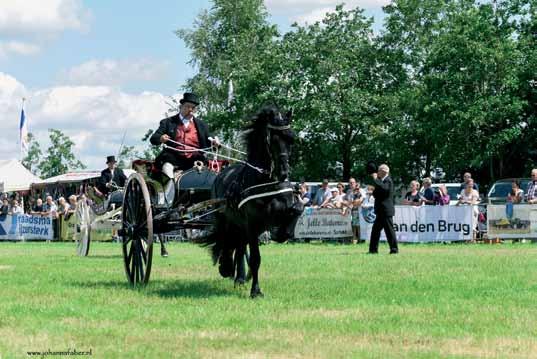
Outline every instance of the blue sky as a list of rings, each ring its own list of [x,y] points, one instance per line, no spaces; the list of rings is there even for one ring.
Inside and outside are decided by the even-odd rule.
[[[173,32],[178,29],[191,27],[200,10],[211,7],[211,1],[162,0],[157,2],[140,1],[70,0],[0,0],[0,145],[4,150],[0,154],[0,159],[19,158],[18,143],[18,122],[21,98],[26,97],[26,111],[30,129],[37,137],[44,151],[48,145],[47,128],[60,129],[76,142],[75,154],[91,169],[101,168],[107,155],[116,153],[126,130],[126,144],[139,146],[141,137],[148,128],[155,128],[168,108],[169,96],[180,96],[180,89],[186,79],[194,74],[194,69],[187,63],[191,55],[182,42]],[[339,1],[327,0],[265,0],[271,22],[277,24],[282,32],[288,31],[292,22],[310,22],[320,19],[325,12],[332,10]],[[375,16],[379,28],[382,16],[381,6],[389,0],[347,0],[347,6],[360,6],[366,9],[366,15]]]

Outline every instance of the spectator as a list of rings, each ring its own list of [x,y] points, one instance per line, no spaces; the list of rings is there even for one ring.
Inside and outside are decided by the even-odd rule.
[[[341,208],[341,202],[338,201],[338,196],[339,191],[336,187],[332,187],[330,190],[330,195],[321,206],[321,208]]]
[[[513,204],[517,204],[521,203],[524,197],[523,189],[522,191],[520,188],[520,182],[517,180],[513,180],[512,183],[512,188],[510,193],[508,194],[507,199],[508,202],[512,202]]]
[[[374,207],[375,199],[373,195],[374,187],[375,186],[369,185],[368,184],[366,194],[361,204],[361,207],[364,208],[369,208]]]
[[[526,202],[530,204],[536,204],[537,202],[537,168],[536,168],[531,171],[531,180],[528,185],[527,187],[526,194]]]
[[[321,186],[317,191],[313,200],[312,205],[315,207],[321,207],[326,201],[330,199],[331,195],[330,191],[328,189],[328,180],[324,179]]]
[[[5,216],[8,215],[10,209],[9,205],[9,201],[8,201],[7,197],[3,197],[2,201],[2,205],[0,209],[0,214],[1,216]]]
[[[70,207],[69,203],[66,202],[64,197],[60,197],[58,200],[58,207],[57,214],[60,215],[64,216],[67,214]]]
[[[425,199],[421,193],[419,193],[419,190],[420,186],[418,181],[414,180],[410,182],[410,191],[406,193],[402,202],[403,205],[407,205],[420,206],[424,203]]]
[[[459,201],[457,205],[465,204],[474,205],[479,203],[479,193],[474,188],[474,184],[472,179],[466,183],[466,188],[461,192],[460,196]]]
[[[441,184],[438,188],[438,192],[435,196],[435,204],[442,205],[449,205],[450,201],[450,196],[449,196],[447,188],[445,184]]]
[[[44,211],[43,206],[43,202],[41,198],[36,199],[36,203],[32,209],[31,212],[32,215],[41,215],[43,212]]]
[[[359,210],[362,203],[365,197],[365,193],[363,193],[360,187],[360,183],[356,179],[351,177],[349,180],[349,188],[344,198],[344,206],[351,209],[352,225],[353,236],[352,243],[355,244],[358,242],[360,236],[359,217]]]
[[[305,206],[310,206],[311,204],[311,195],[308,191],[308,187],[305,183],[301,183],[299,187],[300,196],[299,197],[300,202]]]
[[[435,194],[431,186],[432,186],[432,182],[431,178],[427,177],[428,178],[424,178],[423,183],[424,193],[423,191],[424,203],[427,205],[434,205],[436,204],[435,199]]]
[[[58,208],[56,204],[54,202],[51,195],[50,197],[50,195],[46,197],[46,202],[43,206],[43,215],[48,216],[56,217],[57,215]]]
[[[9,212],[13,215],[25,214],[24,213],[24,209],[19,204],[18,200],[14,199],[12,203],[11,212]]]
[[[474,190],[479,191],[477,184],[474,182],[471,176],[471,173],[467,172],[463,174],[463,182],[460,187],[460,191],[463,192],[466,187],[466,185],[470,182],[468,181],[472,181]]]

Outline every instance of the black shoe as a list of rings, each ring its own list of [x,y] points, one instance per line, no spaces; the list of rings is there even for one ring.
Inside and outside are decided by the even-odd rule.
[[[398,249],[392,249],[394,250],[390,250],[389,254],[398,254],[398,252],[399,254]]]

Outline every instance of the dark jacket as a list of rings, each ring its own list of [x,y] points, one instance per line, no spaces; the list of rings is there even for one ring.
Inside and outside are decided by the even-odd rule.
[[[162,120],[161,119],[159,127],[153,134],[150,139],[151,144],[156,145],[161,145],[160,138],[162,135],[167,134],[171,139],[175,139],[176,134],[176,130],[181,121],[179,114],[176,115]],[[208,139],[211,135],[206,124],[201,120],[195,117],[194,116],[193,121],[197,131],[200,148],[206,148],[211,146],[211,142]],[[162,152],[169,152],[177,156],[177,152],[165,148]],[[176,145],[172,143],[167,144],[172,147],[176,147]]]
[[[388,175],[383,181],[378,178],[374,180],[374,187],[373,195],[375,199],[375,214],[378,216],[395,216],[394,199],[394,188],[392,180]]]
[[[116,185],[120,187],[124,187],[126,182],[127,178],[123,171],[121,169],[117,168],[114,169],[114,175],[112,179],[111,169],[107,168],[101,171],[101,176],[98,182],[98,188],[102,193],[106,194],[114,188],[107,188],[106,185],[108,183],[112,180]]]

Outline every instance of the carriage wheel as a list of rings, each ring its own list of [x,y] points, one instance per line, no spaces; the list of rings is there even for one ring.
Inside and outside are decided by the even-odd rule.
[[[90,220],[89,207],[85,201],[81,201],[77,204],[75,213],[77,219],[77,223],[75,231],[75,237],[77,245],[77,254],[80,256],[87,256],[89,252],[91,237],[91,229]]]
[[[129,282],[133,285],[145,285],[149,280],[152,260],[153,240],[153,223],[152,212],[148,189],[144,179],[140,174],[134,173],[129,179],[125,192],[122,208],[122,218],[123,254],[126,274]]]

